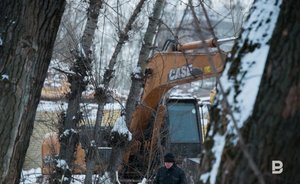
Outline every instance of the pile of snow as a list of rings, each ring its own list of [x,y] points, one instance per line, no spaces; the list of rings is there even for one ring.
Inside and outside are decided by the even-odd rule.
[[[69,169],[69,167],[66,161],[62,159],[58,159],[57,162],[57,163],[56,167],[61,168],[64,170],[67,169]]]
[[[115,123],[113,128],[112,131],[113,132],[118,132],[120,134],[127,135],[128,139],[128,141],[131,141],[132,137],[132,135],[131,133],[128,129],[126,125],[125,118],[125,116],[120,116]]]
[[[147,183],[147,179],[145,178],[143,178],[143,180],[137,184],[146,184]]]
[[[133,70],[132,75],[133,75],[135,79],[141,79],[142,77],[142,71],[141,67],[137,66],[139,67],[137,67]]]
[[[7,74],[3,74],[2,77],[1,81],[2,80],[9,80],[9,76]]]

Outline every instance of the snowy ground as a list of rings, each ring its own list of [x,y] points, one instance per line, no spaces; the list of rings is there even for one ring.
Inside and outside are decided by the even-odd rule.
[[[68,104],[64,102],[60,102],[44,101],[40,101],[39,105],[37,110],[40,111],[45,111],[49,112],[50,111],[54,112],[60,109],[66,110]],[[105,110],[119,110],[121,109],[121,105],[118,103],[110,103],[105,105]],[[81,106],[83,106],[87,108],[88,109],[93,110],[97,109],[97,104],[81,104]]]
[[[33,169],[25,171],[23,169],[21,176],[20,184],[36,184],[41,183],[46,184],[46,182],[43,182],[42,179],[41,169],[39,168],[35,168],[37,169]],[[84,183],[85,175],[73,175],[73,180],[72,178],[71,184],[80,184]],[[105,184],[111,184],[111,183],[108,178],[107,180],[107,175],[105,175],[101,177],[95,175],[93,179],[96,180],[100,181],[100,183]],[[138,184],[146,184],[147,180],[145,178]]]
[[[60,102],[44,101],[40,101],[39,105],[38,106],[37,111],[44,112],[56,112],[64,110],[66,110],[68,104],[64,102]],[[90,119],[91,120],[95,120],[96,118],[97,111],[98,105],[89,103],[90,104],[84,104],[82,103],[81,105],[82,109],[85,113],[86,118]],[[118,103],[110,103],[105,105],[104,110],[121,110],[122,108],[122,106]],[[124,107],[124,104],[123,105]]]
[[[35,169],[33,169],[26,171],[22,171],[21,177],[20,184],[30,184],[37,183],[37,178],[41,176],[41,169],[39,168]]]
[[[26,171],[23,170],[21,177],[20,184],[36,184],[41,183],[45,184],[48,182],[43,181],[42,177],[41,170],[40,168],[35,168],[37,169],[33,169]],[[71,184],[80,184],[84,183],[85,175],[73,175],[72,178]],[[106,177],[105,180],[107,181],[103,181],[100,183],[107,184],[111,184],[111,181],[110,183]],[[100,180],[104,178],[98,177],[98,180]],[[96,179],[97,177],[95,174],[94,179]]]
[[[41,168],[34,168],[36,169],[24,170],[22,172],[21,177],[20,184],[35,184],[41,183],[45,184],[48,183],[43,181],[43,177],[41,172]],[[60,110],[66,110],[67,108],[67,104],[63,102],[57,102],[41,101],[38,107],[38,111],[43,112],[56,112]],[[81,104],[87,112],[87,116],[91,119],[95,119],[96,117],[97,108],[97,104]],[[119,125],[115,127],[114,128],[115,131],[119,131],[124,134],[125,133],[131,134],[130,133],[127,128],[123,127],[125,126],[124,118],[120,117],[115,125]],[[85,175],[73,175],[71,184],[80,184],[84,183]],[[105,105],[105,110],[119,110],[121,109],[121,105],[117,103],[113,103]],[[103,184],[111,184],[107,178],[106,176],[102,177],[95,175],[94,180],[99,182]],[[128,135],[128,138],[131,139],[131,135]],[[141,180],[141,184],[145,183],[145,179],[143,183]]]

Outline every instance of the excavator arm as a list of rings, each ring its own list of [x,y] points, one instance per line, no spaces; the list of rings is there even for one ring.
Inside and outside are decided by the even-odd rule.
[[[152,57],[147,65],[145,73],[145,77],[146,77],[144,90],[142,95],[141,102],[137,107],[133,115],[130,130],[135,134],[139,134],[143,132],[146,128],[150,119],[151,115],[156,109],[161,100],[165,93],[170,89],[175,86],[195,81],[217,76],[222,72],[223,68],[223,60],[226,54],[222,53],[196,54],[181,52],[175,52],[170,52],[158,53]],[[215,73],[212,67],[216,67],[215,68],[217,72]]]
[[[157,53],[151,58],[150,58],[145,71],[145,84],[140,104],[137,107],[133,114],[131,123],[130,124],[130,129],[134,135],[142,134],[147,127],[152,113],[154,113],[165,93],[174,86],[217,76],[223,71],[225,57],[225,53],[220,53],[216,52],[200,54],[194,54],[186,51],[203,48],[214,48],[224,43],[234,41],[236,37],[228,37],[230,38],[216,39],[209,39],[202,41],[198,41],[175,45],[175,51],[169,52],[161,52]],[[216,70],[213,69],[214,66]]]

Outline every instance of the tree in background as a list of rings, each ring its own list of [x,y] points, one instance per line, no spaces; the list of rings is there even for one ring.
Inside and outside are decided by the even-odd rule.
[[[63,116],[60,123],[62,124],[60,129],[59,138],[61,144],[58,163],[61,162],[65,163],[68,165],[60,164],[56,164],[55,172],[53,173],[51,181],[55,183],[60,182],[63,177],[63,183],[71,183],[71,171],[74,167],[73,168],[73,163],[76,151],[77,146],[79,143],[79,134],[77,130],[78,125],[82,118],[82,114],[80,110],[80,104],[82,100],[82,94],[86,89],[89,82],[88,78],[91,74],[92,53],[91,49],[93,42],[95,31],[97,27],[98,19],[102,5],[103,1],[94,0],[90,0],[89,5],[87,9],[87,21],[81,39],[78,43],[75,48],[71,50],[74,59],[72,67],[70,69],[71,72],[67,74],[68,80],[70,84],[70,91],[67,96],[68,100],[68,107],[65,116]],[[87,177],[87,182],[90,183],[91,181],[91,177]]]
[[[299,122],[300,117],[299,88],[299,66],[299,48],[300,38],[298,34],[300,30],[299,13],[300,2],[295,0],[289,1],[274,1],[270,0],[264,1],[256,0],[252,8],[239,40],[235,47],[223,73],[219,87],[220,96],[218,106],[214,114],[215,119],[205,144],[207,148],[204,155],[202,166],[204,171],[201,177],[201,183],[243,183],[247,184],[254,183],[300,183],[300,178],[298,174],[300,168],[299,164],[300,159],[299,134],[300,129]],[[283,162],[283,172],[276,175],[272,173],[272,163],[275,159]]]
[[[59,138],[61,142],[60,156],[56,162],[59,163],[65,163],[69,166],[58,164],[54,164],[58,166],[53,174],[52,182],[55,182],[63,178],[65,183],[70,182],[71,172],[74,167],[73,163],[78,142],[81,137],[78,137],[78,127],[79,122],[91,127],[94,125],[86,122],[82,115],[85,113],[79,105],[83,102],[82,97],[82,93],[86,91],[87,85],[90,84],[95,90],[95,102],[98,102],[99,106],[95,126],[92,135],[85,135],[86,138],[84,147],[86,155],[86,160],[87,171],[85,181],[85,183],[92,183],[92,176],[96,161],[99,165],[99,161],[104,158],[99,158],[98,147],[102,145],[100,128],[105,104],[107,103],[111,96],[109,87],[111,79],[114,78],[114,68],[118,60],[118,55],[126,41],[128,41],[130,32],[134,27],[134,23],[140,12],[145,1],[141,0],[136,6],[133,12],[124,28],[118,27],[118,33],[119,39],[106,69],[101,80],[97,80],[100,76],[92,76],[92,61],[93,61],[94,67],[98,61],[91,57],[96,55],[94,50],[96,46],[93,47],[93,40],[95,40],[96,34],[96,29],[100,12],[99,1],[90,1],[87,10],[87,20],[81,41],[77,41],[76,33],[69,29],[76,29],[74,28],[70,28],[67,30],[75,43],[72,44],[76,49],[69,48],[64,50],[64,55],[69,55],[70,49],[72,52],[71,57],[66,59],[71,61],[71,72],[63,70],[67,69],[57,68],[57,70],[67,75],[70,86],[70,92],[67,96],[68,100],[68,108],[60,123],[62,124],[60,129]],[[105,52],[109,52],[109,47],[107,45]],[[104,12],[102,16],[106,16],[108,15]],[[118,2],[116,9],[119,10]],[[117,16],[121,16],[120,15],[117,11]],[[82,132],[85,130],[81,129],[79,131]],[[99,74],[99,71],[93,74]],[[120,17],[115,18],[119,19]]]
[[[95,124],[95,129],[94,133],[96,142],[100,147],[99,143],[101,143],[100,136],[97,136],[101,126],[102,121],[102,117],[104,113],[104,107],[108,101],[109,97],[111,96],[109,87],[112,79],[115,75],[115,66],[117,62],[118,56],[120,54],[121,50],[125,43],[125,42],[129,40],[129,33],[132,29],[133,25],[142,9],[144,4],[145,0],[140,0],[136,6],[123,30],[119,29],[118,40],[117,44],[106,69],[103,76],[103,80],[101,82],[101,86],[97,86],[95,92],[95,96],[98,103],[97,116]],[[111,154],[110,160],[107,171],[110,173],[110,178],[114,183],[115,177],[115,171],[118,169],[115,167],[115,163],[119,164],[121,157],[115,157],[120,155],[114,153],[116,149],[118,154],[120,146],[124,149],[125,144],[121,145],[120,142],[115,145],[113,151],[112,149],[113,154]],[[112,132],[113,135],[118,132]]]
[[[43,1],[36,0],[32,1],[21,1],[3,0],[0,4],[0,87],[0,143],[1,147],[0,156],[0,183],[19,183],[20,175],[32,132],[34,119],[36,110],[39,100],[41,91],[51,57],[54,43],[65,4],[65,0],[51,1],[47,0]]]

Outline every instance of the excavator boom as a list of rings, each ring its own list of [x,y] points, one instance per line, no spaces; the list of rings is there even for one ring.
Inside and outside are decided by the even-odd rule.
[[[152,111],[156,109],[164,94],[168,92],[168,90],[175,86],[207,78],[215,77],[221,73],[223,69],[222,57],[225,58],[225,53],[194,54],[186,54],[182,52],[167,52],[165,53],[158,53],[152,58],[150,60],[147,66],[146,73],[146,78],[145,85],[140,105],[138,105],[133,115],[131,126],[131,131],[135,133],[140,133],[146,128],[150,118]],[[216,67],[217,73],[214,73],[212,67]]]

